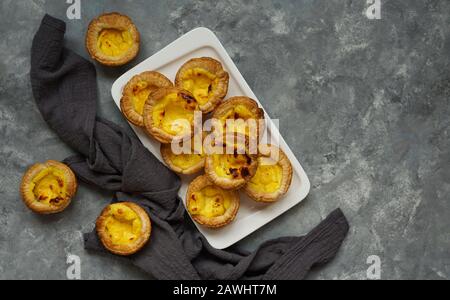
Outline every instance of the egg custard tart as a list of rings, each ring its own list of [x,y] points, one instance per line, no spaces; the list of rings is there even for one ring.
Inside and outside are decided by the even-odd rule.
[[[185,63],[179,70],[176,76],[175,85],[180,88],[187,90],[193,94],[199,104],[200,110],[205,114],[213,111],[224,98],[228,91],[229,75],[223,68],[220,62],[212,58],[206,57],[194,58]]]
[[[264,111],[258,105],[256,101],[248,97],[242,96],[233,97],[221,103],[214,112],[212,117],[215,122],[219,122],[218,126],[217,126],[220,134],[237,132],[237,133],[246,135],[259,141],[264,131],[265,124],[264,119]],[[227,122],[227,120],[231,120],[231,122]]]
[[[214,146],[215,150],[211,151],[210,149],[206,150],[207,154],[205,162],[205,175],[216,185],[227,190],[236,190],[244,186],[255,174],[258,165],[257,154],[250,153],[249,143],[249,139],[247,138],[242,139],[242,134],[237,139],[233,134],[230,140],[230,135],[227,135],[223,141]],[[228,142],[233,140],[233,143]]]
[[[143,115],[144,105],[147,100],[150,93],[160,88],[169,87],[173,86],[172,82],[166,77],[160,73],[152,71],[147,71],[133,77],[126,85],[123,90],[123,95],[120,102],[121,110],[125,117],[133,124],[140,127],[144,127]]]
[[[161,88],[150,94],[150,95],[144,106],[144,111],[143,118],[146,131],[157,140],[162,143],[178,142],[185,139],[189,136],[192,137],[193,133],[194,119],[194,112],[198,110],[198,104],[192,94],[187,91],[176,88]]]
[[[225,226],[234,220],[238,211],[240,204],[239,195],[237,191],[228,191],[214,185],[206,176],[202,175],[192,181],[188,188],[186,199],[186,203],[187,209],[193,219],[200,224],[210,228],[217,228]]]
[[[115,254],[125,256],[133,254],[137,252],[148,242],[151,231],[151,224],[150,219],[145,210],[135,203],[127,202],[118,203],[112,204],[106,207],[96,221],[96,231],[102,243],[106,249]]]
[[[177,173],[185,175],[189,175],[194,174],[200,172],[204,168],[205,160],[205,156],[202,149],[202,138],[197,143],[197,147],[194,147],[194,143],[196,142],[196,138],[191,138],[191,144],[190,151],[186,153],[176,154],[172,151],[172,144],[161,144],[160,149],[161,155],[163,159],[169,168],[173,171]],[[182,147],[180,142],[180,148]]]
[[[26,171],[23,177],[20,189],[23,200],[27,207],[33,211],[40,214],[51,214],[63,211],[70,203],[72,198],[75,194],[77,189],[77,181],[75,176],[71,169],[66,165],[57,161],[50,160],[44,163],[39,163],[34,165]]]
[[[110,13],[99,16],[90,22],[86,36],[86,47],[91,57],[104,65],[111,66],[118,66],[123,65],[135,58],[139,51],[140,37],[138,30],[130,18],[124,15],[117,13]]]
[[[252,177],[245,187],[244,190],[247,195],[254,200],[260,202],[275,202],[287,193],[291,184],[293,171],[291,164],[288,158],[282,150],[272,145],[261,144],[259,147],[258,167],[255,176]]]

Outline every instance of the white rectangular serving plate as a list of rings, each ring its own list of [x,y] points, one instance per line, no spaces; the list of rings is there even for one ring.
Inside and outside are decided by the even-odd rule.
[[[179,68],[189,59],[197,57],[212,57],[221,62],[230,75],[229,90],[226,98],[243,95],[256,100],[261,105],[232,60],[214,33],[208,29],[200,27],[193,30],[184,35],[160,51],[128,71],[115,81],[112,87],[112,96],[120,110],[120,101],[122,94],[122,89],[133,76],[146,71],[157,71],[163,74],[173,81]],[[276,203],[270,204],[263,204],[254,202],[241,192],[241,205],[235,220],[231,224],[219,229],[209,229],[194,222],[200,231],[214,248],[223,249],[228,247],[239,241],[277,217],[305,199],[310,190],[310,182],[304,170],[280,134],[277,128],[265,112],[267,127],[264,138],[271,137],[277,141],[281,149],[286,153],[292,164],[294,172],[290,189],[286,195]],[[140,140],[160,161],[164,163],[160,153],[160,143],[149,137],[142,129],[130,124]],[[179,194],[185,205],[186,193],[189,183],[197,176],[182,176],[182,185]]]

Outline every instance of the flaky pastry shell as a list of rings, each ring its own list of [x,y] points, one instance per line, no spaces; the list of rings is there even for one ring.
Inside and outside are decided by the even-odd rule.
[[[258,103],[254,100],[248,97],[244,96],[235,96],[237,97],[232,97],[222,102],[217,108],[214,112],[212,118],[214,120],[221,120],[225,118],[225,120],[232,119],[236,120],[241,119],[245,120],[252,119],[256,121],[257,128],[256,132],[257,134],[256,139],[259,141],[262,137],[265,127],[265,118],[263,109],[259,107]],[[250,116],[243,116],[239,115],[239,112],[235,112],[235,108],[242,106],[246,109]],[[255,138],[253,135],[251,138]]]
[[[229,75],[223,68],[222,64],[218,61],[209,57],[193,58],[187,62],[181,67],[177,73],[175,81],[175,86],[182,89],[186,89],[183,82],[185,78],[190,70],[198,69],[202,69],[214,75],[216,79],[217,84],[210,84],[210,89],[208,89],[209,94],[207,103],[201,104],[199,102],[199,107],[201,111],[205,114],[210,112],[214,110],[226,96],[228,91],[229,79]]]
[[[213,184],[206,176],[202,175],[193,180],[189,185],[186,197],[186,206],[188,211],[193,219],[198,223],[207,227],[212,228],[219,228],[229,224],[234,220],[236,216],[239,209],[240,203],[239,193],[236,191],[224,191],[218,187]],[[209,217],[202,215],[197,214],[193,214],[189,209],[191,206],[191,201],[194,201],[192,197],[194,193],[200,191],[205,188],[210,186],[217,190],[230,196],[230,205],[223,215],[218,216],[214,217]]]
[[[179,174],[186,175],[191,175],[199,172],[203,170],[205,163],[205,156],[200,157],[200,159],[197,163],[193,164],[187,168],[183,168],[177,165],[173,162],[173,156],[176,154],[173,154],[172,148],[172,144],[161,144],[160,149],[161,155],[164,161],[171,170]],[[198,155],[200,156],[202,154],[191,154],[194,155]],[[192,143],[194,143],[193,140]]]
[[[124,205],[131,209],[139,218],[141,222],[141,228],[139,236],[136,240],[127,244],[114,244],[111,239],[106,227],[108,219],[111,215],[110,214],[110,210],[111,204],[105,208],[97,219],[96,224],[96,230],[99,238],[102,243],[107,250],[117,255],[126,256],[131,255],[137,252],[144,247],[147,243],[150,237],[151,231],[151,222],[149,217],[146,211],[138,205],[134,203],[130,202],[121,202],[120,204]]]
[[[245,157],[246,162],[240,164],[237,168],[229,166],[228,169],[223,171],[230,177],[222,176],[216,172],[216,168],[215,159],[222,159],[226,157],[232,157],[236,158],[240,156],[236,154],[211,154],[211,150],[208,150],[205,162],[205,175],[216,185],[227,190],[236,190],[241,188],[255,175],[258,165],[257,154],[250,153],[249,142],[249,138],[242,135],[233,135],[241,138],[235,138],[235,143],[232,147],[236,149],[242,147],[246,153],[241,155]],[[220,142],[214,147],[224,147],[223,153],[226,153],[226,144],[229,134],[223,138],[222,142]]]
[[[77,181],[74,173],[68,166],[60,162],[52,160],[50,160],[44,163],[39,163],[35,164],[28,169],[24,175],[20,186],[20,190],[22,198],[27,207],[38,214],[52,214],[62,212],[71,202],[71,200],[75,194],[77,189]],[[40,182],[49,176],[53,176],[55,180],[48,181],[48,182],[44,187],[40,188]],[[55,197],[51,197],[42,193],[39,189],[46,189],[52,193],[56,192],[59,195]],[[35,180],[39,177],[43,177],[35,183]],[[53,173],[45,175],[46,171]],[[37,196],[35,193],[41,194]]]
[[[280,187],[276,191],[272,192],[268,192],[262,191],[255,189],[249,184],[246,185],[243,190],[250,198],[258,202],[272,203],[277,201],[288,192],[292,181],[293,171],[292,166],[290,161],[286,155],[282,150],[277,147],[273,145],[269,145],[261,144],[259,147],[259,159],[264,158],[270,158],[272,151],[278,151],[278,159],[276,162],[282,169],[282,175]]]
[[[187,136],[179,136],[173,135],[169,133],[155,125],[153,117],[153,111],[158,102],[165,98],[167,96],[173,93],[176,93],[189,105],[195,106],[194,111],[198,110],[198,105],[195,99],[191,93],[187,91],[174,87],[170,88],[161,88],[155,91],[149,95],[149,97],[144,106],[144,111],[143,115],[145,130],[149,135],[153,137],[158,141],[162,143],[168,143],[180,141],[187,138]],[[190,137],[192,137],[194,132],[194,125],[192,121],[190,133]]]
[[[139,51],[140,43],[140,35],[137,28],[129,17],[116,12],[101,15],[91,21],[88,28],[85,42],[87,50],[92,58],[102,64],[108,66],[120,66],[127,63],[136,57]],[[116,30],[123,36],[125,34],[128,40],[128,45],[126,50],[120,50],[121,53],[117,55],[112,55],[108,54],[99,48],[99,39],[104,30]],[[108,43],[112,44],[109,40]]]
[[[162,74],[158,72],[152,71],[148,71],[134,76],[126,85],[123,90],[122,97],[120,103],[121,111],[128,121],[137,126],[144,127],[143,114],[136,110],[134,101],[135,97],[138,97],[135,92],[141,92],[139,84],[144,83],[147,85],[144,89],[147,94],[149,95],[154,91],[160,88],[171,87],[173,86],[173,83],[166,77]]]

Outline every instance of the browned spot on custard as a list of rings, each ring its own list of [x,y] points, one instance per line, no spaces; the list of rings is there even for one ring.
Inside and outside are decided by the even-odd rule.
[[[63,187],[64,183],[62,179],[61,178],[57,178],[57,180],[59,187]]]
[[[192,104],[190,103],[195,102],[195,99],[189,95],[188,95],[184,93],[180,93],[181,97],[185,100],[186,100],[188,104]]]
[[[53,205],[58,205],[62,200],[63,202],[63,198],[59,197],[57,197],[55,198],[50,200],[49,203]]]
[[[232,178],[235,178],[239,177],[239,170],[235,168],[230,168],[229,170],[230,174],[234,177]]]
[[[242,169],[241,167],[241,173],[243,177],[247,177],[251,174],[250,173],[247,167],[243,167]]]

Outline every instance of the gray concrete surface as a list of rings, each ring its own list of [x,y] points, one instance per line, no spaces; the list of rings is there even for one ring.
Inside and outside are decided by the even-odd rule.
[[[238,244],[240,248],[253,249],[265,240],[283,235],[295,235],[307,232],[334,208],[341,207],[350,220],[351,230],[337,258],[328,265],[313,272],[309,279],[366,279],[367,256],[378,255],[381,259],[382,279],[450,279],[450,146],[449,133],[450,93],[450,2],[445,0],[382,0],[382,20],[370,20],[365,16],[366,0],[214,1],[81,1],[82,20],[66,20],[67,1],[24,0],[2,0],[0,16],[0,137],[0,279],[66,279],[66,257],[69,252],[81,256],[82,279],[137,279],[149,277],[122,259],[84,252],[80,233],[91,229],[97,215],[110,198],[108,194],[81,184],[78,195],[68,210],[56,216],[40,217],[27,210],[20,199],[18,191],[21,175],[32,163],[52,159],[63,159],[72,153],[45,124],[33,102],[29,80],[29,57],[32,38],[45,12],[68,21],[67,46],[87,57],[84,47],[84,33],[91,18],[105,11],[118,11],[129,15],[136,23],[142,35],[142,52],[132,64],[116,70],[98,66],[99,108],[101,115],[127,127],[110,94],[111,83],[124,71],[157,51],[184,33],[198,26],[207,26],[216,33],[271,116],[281,120],[281,131],[308,173],[313,186],[307,200]]]

